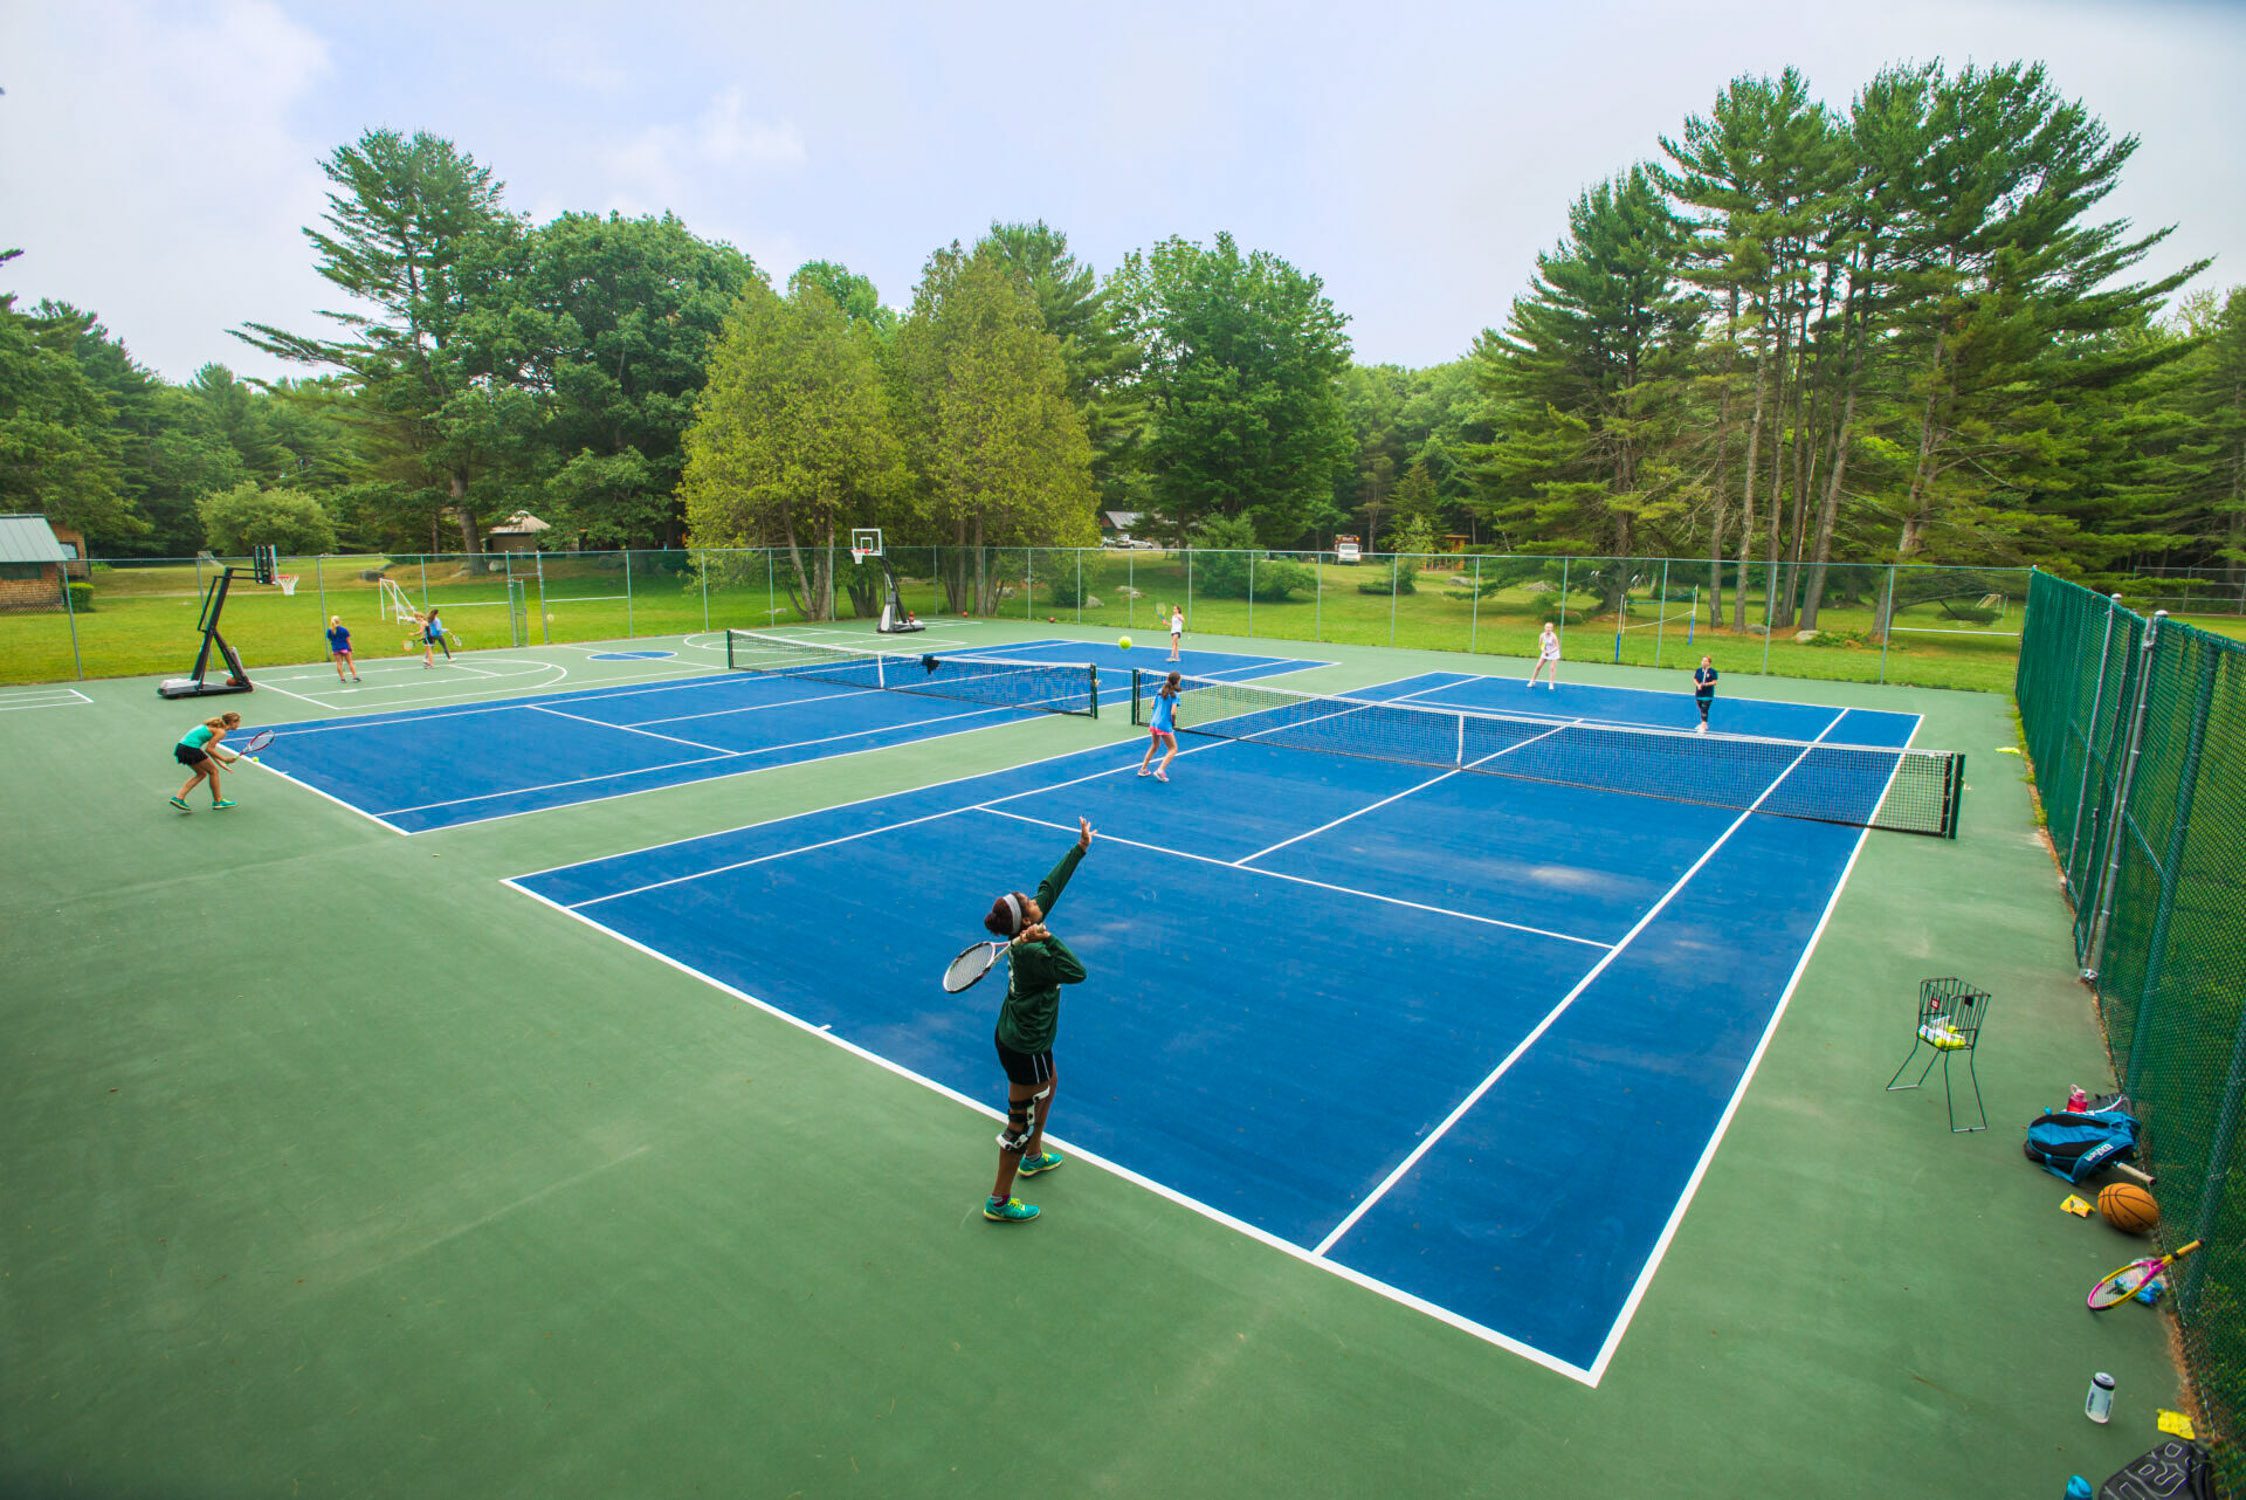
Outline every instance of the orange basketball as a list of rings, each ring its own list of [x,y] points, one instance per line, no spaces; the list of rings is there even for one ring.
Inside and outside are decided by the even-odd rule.
[[[2113,1183],[2102,1189],[2097,1200],[2099,1211],[2109,1225],[2120,1231],[2133,1234],[2149,1233],[2157,1224],[2158,1208],[2154,1196],[2143,1187],[2132,1183]]]

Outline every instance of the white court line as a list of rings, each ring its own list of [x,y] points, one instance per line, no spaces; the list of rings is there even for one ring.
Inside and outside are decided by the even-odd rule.
[[[699,687],[753,680],[752,674],[712,673],[705,667],[692,667],[690,680],[617,687],[599,685],[557,694],[525,694],[518,688],[503,689],[514,698],[491,703],[477,703],[448,711],[443,706],[426,714],[385,708],[378,713],[402,713],[401,717],[381,718],[369,716],[287,730],[292,735],[357,731],[450,718],[507,712],[536,705],[551,698],[577,703],[693,689]]]
[[[882,725],[825,737],[734,751],[725,751],[709,756],[531,786],[510,788],[485,794],[386,810],[386,816],[433,810],[600,781],[638,776],[726,759],[740,759],[912,728],[920,725],[1019,711],[1008,707],[995,707],[890,725]]]
[[[1544,1351],[1354,1269],[1323,1258],[1267,1230],[1189,1196],[1055,1134],[1053,1141],[1082,1161],[1305,1264],[1587,1386],[1597,1385],[1592,1374]],[[991,1120],[1002,1118],[998,1110],[835,1034],[828,1026],[815,1025],[793,1014],[520,884],[526,876],[505,879],[502,884],[628,947],[879,1068]]]
[[[1467,765],[1453,768],[1424,782],[1287,839],[1231,863],[1244,866],[1269,854],[1420,791],[1557,733],[1570,726],[1564,724],[1484,756]]]
[[[1023,763],[1017,766],[979,772],[964,777],[954,778],[896,792],[885,792],[872,797],[834,804],[807,812],[745,825],[650,846],[606,857],[616,859],[631,858],[659,849],[709,839],[719,839],[754,828],[832,812],[840,808],[850,807],[907,795],[917,795],[939,787],[1008,774],[1032,766],[1096,751],[1076,750]],[[983,803],[963,805],[943,812],[862,831],[847,838],[827,840],[782,853],[801,852],[873,833],[881,832],[888,828],[908,826],[955,813],[991,809],[1000,803],[1043,794],[1121,771],[1132,769],[1135,763],[1125,760],[1115,766],[1065,781],[1012,793]],[[647,884],[624,891],[612,892],[579,904],[588,905],[650,890],[680,884],[756,864],[778,856],[760,856],[753,859],[725,864]],[[1254,742],[1256,735],[1234,738],[1216,739],[1179,752],[1179,757],[1205,752],[1226,746]],[[1336,717],[1366,706],[1371,700],[1350,700],[1351,706],[1326,717]],[[595,861],[576,861],[569,865],[552,867],[523,877],[528,878]],[[1276,732],[1276,728],[1299,728],[1301,725],[1281,725],[1270,731],[1259,731],[1258,733]],[[1400,698],[1383,701],[1405,701]],[[1320,720],[1309,720],[1305,723],[1314,723]]]
[[[281,693],[285,695],[311,704],[332,714],[340,711],[338,707],[327,703],[319,698],[287,689],[268,679],[263,681],[255,681],[255,687]]]
[[[260,761],[258,768],[311,794],[370,821],[393,833],[404,835],[411,832],[388,821],[379,815],[351,803],[293,775]]]
[[[13,697],[0,697],[0,710],[14,710],[64,707],[79,704],[90,705],[95,701],[73,687],[27,689]],[[20,697],[39,701],[16,701]]]
[[[880,693],[882,688],[845,690],[820,696],[808,695],[803,697],[692,714],[633,721],[633,727],[684,722],[782,708],[794,707],[809,703],[828,703],[851,697]],[[795,677],[786,680],[810,682],[824,686],[833,686],[814,679]],[[766,676],[767,681],[776,680]]]
[[[659,733],[631,724],[603,721],[572,713],[544,704],[528,705],[530,712],[540,713],[606,729],[611,729],[721,754],[737,754],[743,752]]]
[[[1134,763],[1127,761],[1063,781],[1012,793],[986,802],[960,805],[919,816],[856,831],[843,835],[697,871],[590,898],[574,904],[572,909],[599,904],[624,897],[707,878],[798,854],[825,848],[893,830],[917,825],[973,811],[994,811],[997,803],[1050,792],[1131,769]],[[915,788],[905,793],[886,793],[879,797],[861,800],[870,802],[903,795],[909,795],[953,783],[934,783],[929,787]],[[613,858],[631,858],[657,848],[671,847],[666,844],[628,852]],[[1045,759],[1054,760],[1095,752],[1078,750]],[[1005,772],[980,772],[975,776],[956,779],[962,782]],[[771,822],[786,822],[795,817],[815,816],[807,812]],[[1219,748],[1218,744],[1195,747],[1197,751]],[[815,810],[822,813],[835,811],[834,807]],[[724,838],[726,834],[696,836]],[[835,807],[860,805],[846,802]],[[689,839],[672,841],[676,843],[694,842]],[[753,823],[746,828],[764,826]],[[738,828],[727,833],[746,831]],[[1024,767],[1006,768],[1018,771]],[[1045,762],[1029,762],[1031,766]],[[555,869],[572,868],[564,865]]]
[[[1186,860],[1218,866],[1254,876],[1308,886],[1337,893],[1604,950],[1614,946],[1597,940],[1553,931],[1280,872],[1259,868],[1102,832],[1097,839]],[[987,803],[972,810],[1066,832],[1075,832],[1068,825],[1006,811]]]
[[[1750,808],[1742,812],[1614,946],[1610,948],[1544,1017],[1407,1157],[1315,1247],[1315,1253],[1324,1257],[1489,1091],[1657,917],[1811,751],[1847,715],[1844,708],[1765,789]]]
[[[1589,1370],[1594,1383],[1602,1377],[1651,1282],[1750,1085],[1845,890],[1872,829],[1867,825],[1859,831],[1857,841],[1763,1032],[1650,1254]],[[1901,769],[1902,758],[1899,754],[1879,800],[1883,803]],[[1923,715],[1911,715],[1914,725],[1902,748],[1908,749],[1923,724]]]
[[[978,725],[920,739],[898,741],[863,747],[809,760],[792,760],[752,766],[682,782],[666,783],[654,788],[637,788],[548,806],[526,808],[446,824],[443,827],[423,830],[400,830],[409,834],[445,831],[545,812],[572,809],[628,797],[647,795],[649,792],[667,790],[677,786],[701,786],[713,781],[727,780],[810,765],[821,765],[853,756],[875,754],[905,746],[918,746],[968,734],[990,733],[993,729],[1011,729],[1018,721],[1006,720],[997,724]],[[925,789],[924,786],[883,793],[856,801],[875,801]],[[644,846],[652,849],[692,841],[703,837],[722,836],[722,833],[735,830],[721,830],[719,835],[693,835],[688,838],[665,841],[664,845]],[[801,814],[788,815],[790,818],[814,816],[832,810],[832,807],[815,808]],[[1068,755],[1087,753],[1082,749],[1039,758],[1041,760],[1059,759]],[[646,850],[625,851],[617,856],[602,856],[600,859],[623,858]],[[951,779],[968,780],[974,777],[998,774],[993,770],[973,773],[973,776]],[[571,861],[573,865],[599,862],[599,859]],[[1001,771],[1019,769],[1019,766],[998,768]],[[787,821],[786,818],[765,821]],[[854,804],[834,804],[834,807]],[[1020,764],[1034,764],[1038,762],[1025,762]]]

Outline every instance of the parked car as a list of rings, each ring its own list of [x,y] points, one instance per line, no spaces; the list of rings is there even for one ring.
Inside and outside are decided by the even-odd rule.
[[[1345,536],[1337,538],[1335,548],[1335,560],[1337,564],[1357,565],[1362,561],[1361,547],[1359,538]]]

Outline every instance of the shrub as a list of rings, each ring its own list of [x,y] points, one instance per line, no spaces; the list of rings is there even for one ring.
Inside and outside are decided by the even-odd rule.
[[[68,595],[68,606],[73,612],[81,614],[93,611],[95,607],[93,586],[90,582],[71,581],[66,584]]]
[[[1197,549],[1192,560],[1192,587],[1197,596],[1225,598],[1250,598],[1251,572],[1254,600],[1269,603],[1285,602],[1294,592],[1313,590],[1316,580],[1310,565],[1271,558],[1256,542],[1252,524],[1244,518],[1217,518],[1203,524],[1194,539]]]

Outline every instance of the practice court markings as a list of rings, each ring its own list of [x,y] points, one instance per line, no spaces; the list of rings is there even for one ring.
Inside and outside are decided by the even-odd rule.
[[[67,687],[33,687],[29,688],[0,690],[0,711],[66,707],[92,704],[94,700],[76,689]]]
[[[1590,1385],[1607,1369],[1807,964],[1866,834],[1853,827],[1513,779],[1486,765],[1446,772],[1225,739],[1181,750],[1168,786],[1136,777],[1138,745],[1094,750],[525,876],[508,884],[622,942],[991,1117],[990,1003],[942,996],[933,969],[978,929],[982,891],[1028,887],[1088,816],[1101,836],[1056,915],[1094,977],[1064,1008],[1065,1072],[1093,1086],[1064,1092],[1070,1151],[1293,1256]],[[1916,716],[1821,707],[1794,758],[1745,794],[1767,800],[1820,741],[1907,746]],[[1359,699],[1436,701],[1471,680],[1440,673],[1354,694]],[[743,942],[744,912],[795,933],[786,943]]]
[[[448,701],[345,717],[275,725],[276,739],[262,757],[265,768],[400,833],[416,833],[965,733],[1042,716],[1028,705],[969,703],[894,689],[856,687],[786,674],[690,668],[683,676],[656,662],[647,674],[602,687],[480,701]],[[1296,670],[1288,659],[1202,653],[1194,669],[1244,676]],[[1029,642],[1011,649],[1047,647],[1053,667],[1074,665],[1065,642]],[[1054,687],[1082,695],[1089,679],[1079,675],[1072,688],[1064,673]],[[986,658],[987,650],[948,654],[952,660]],[[512,662],[563,673],[565,667],[525,660]],[[319,708],[332,706],[324,699],[296,693]]]

